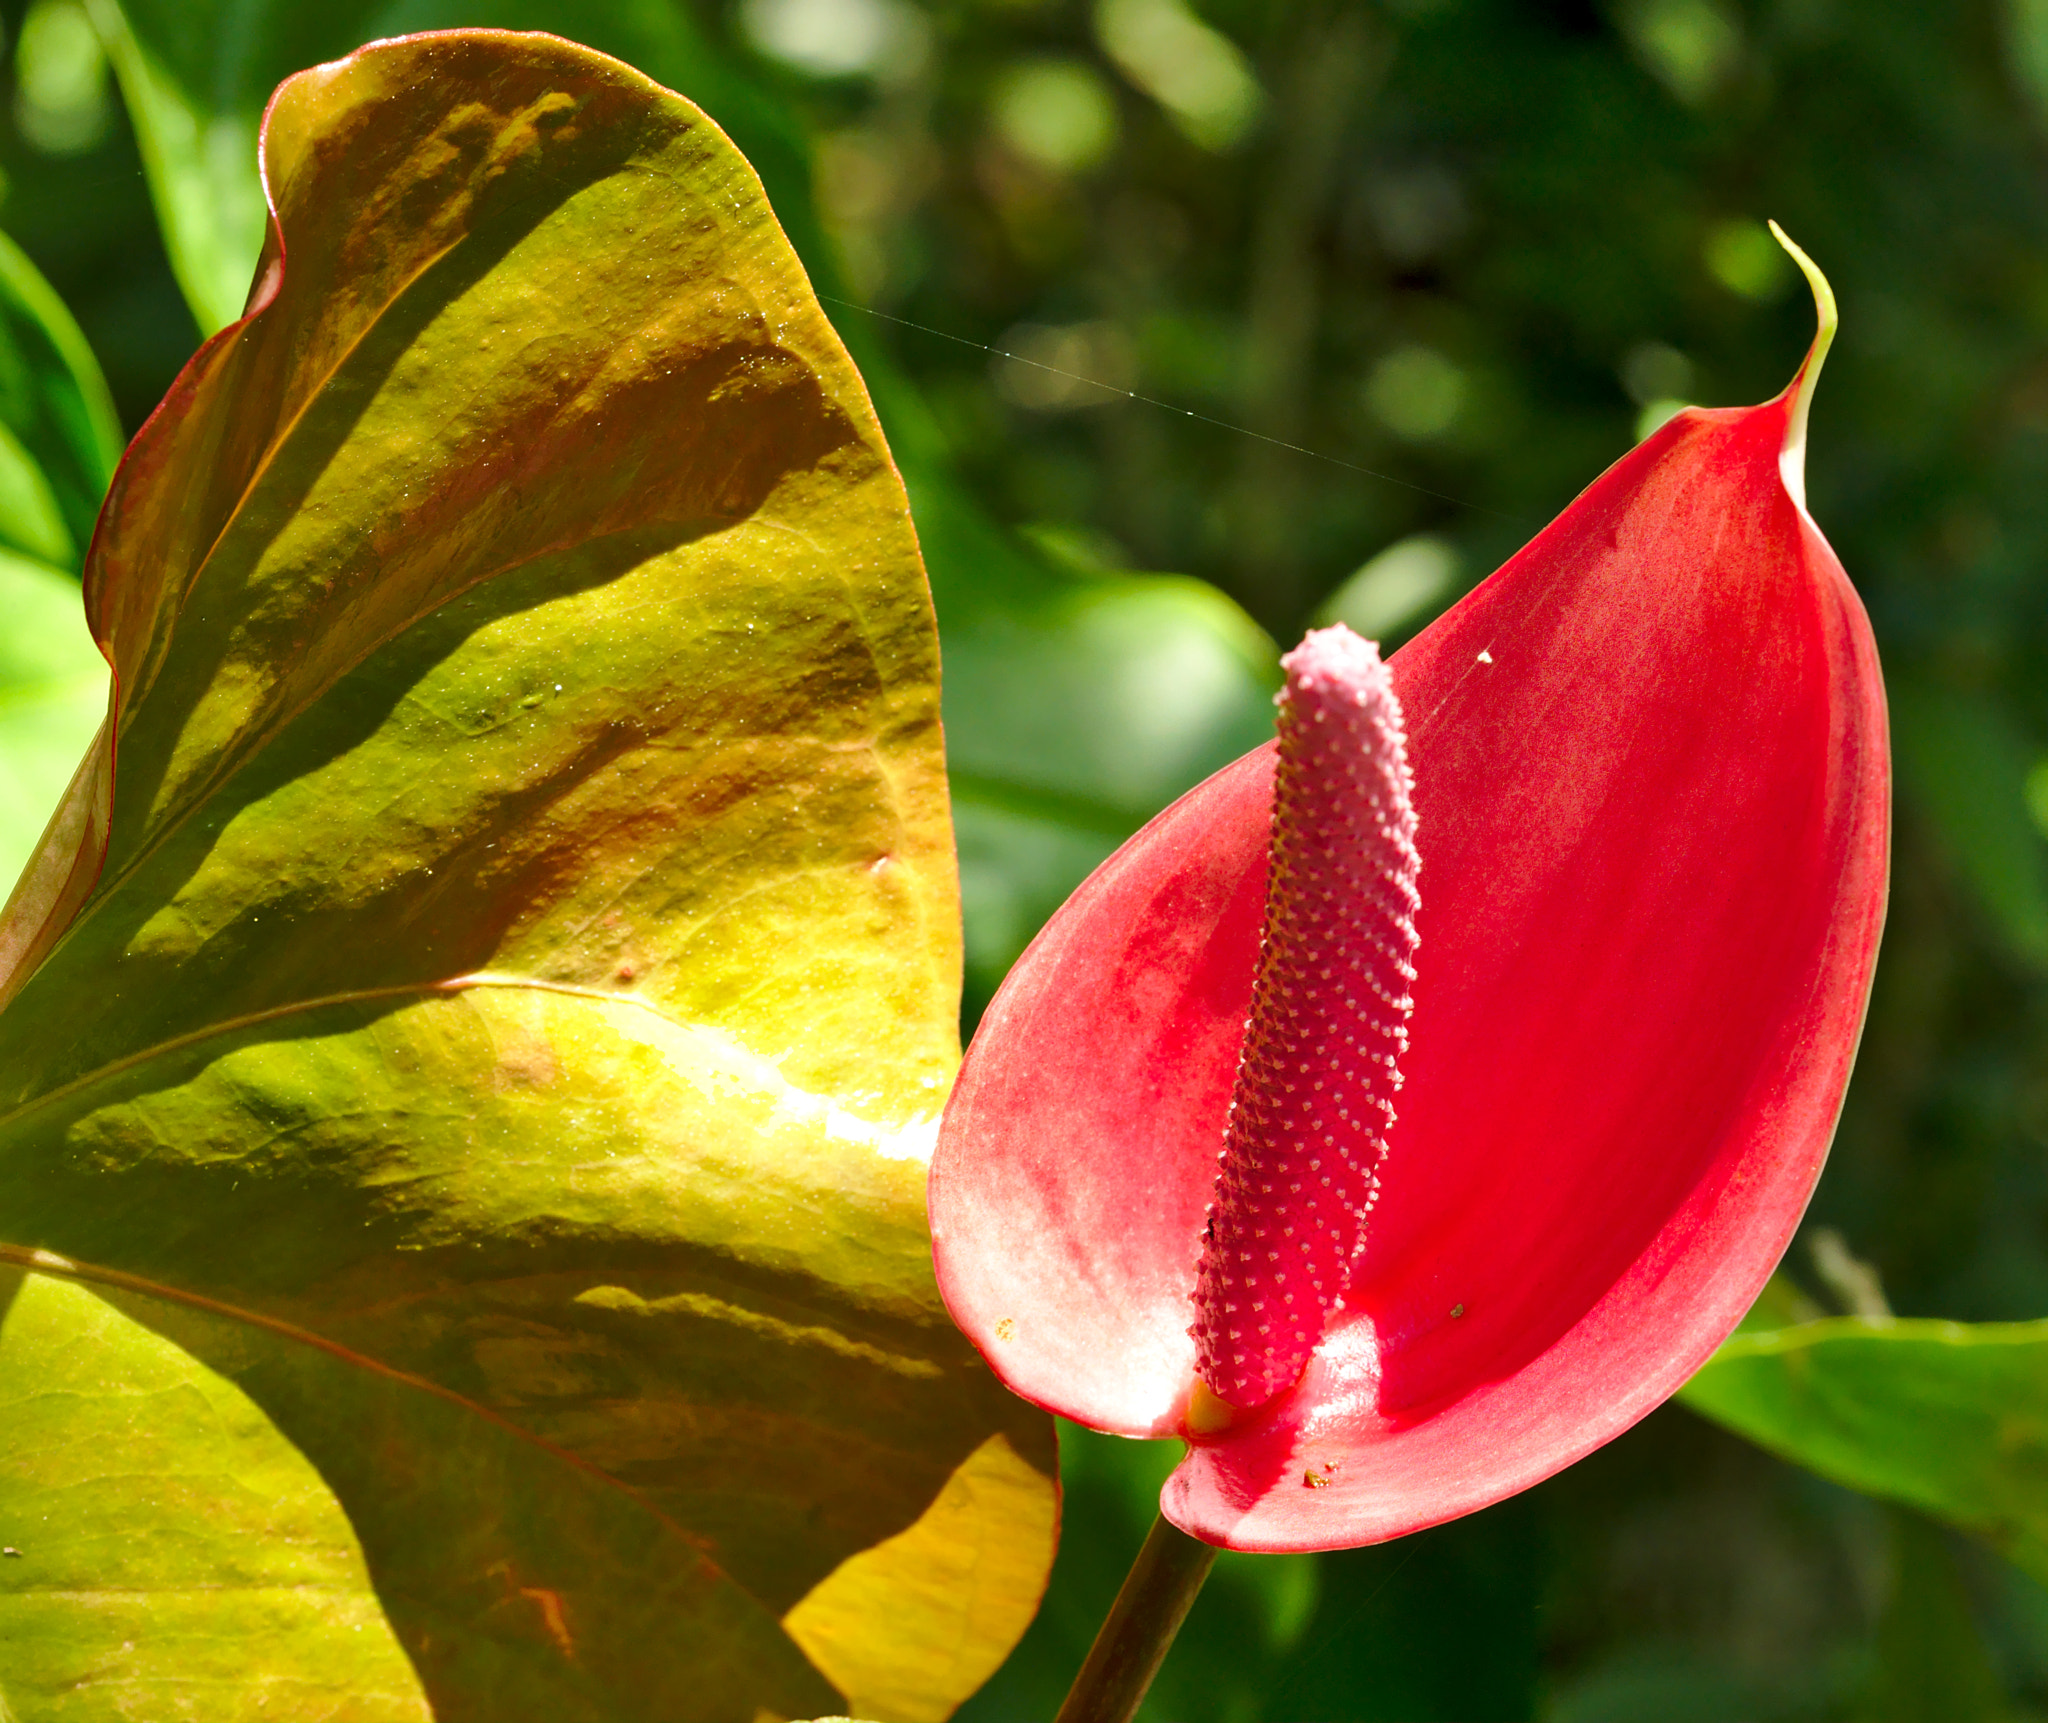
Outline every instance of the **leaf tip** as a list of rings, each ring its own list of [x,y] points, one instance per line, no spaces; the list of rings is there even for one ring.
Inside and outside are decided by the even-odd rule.
[[[1768,222],[1770,232],[1804,274],[1814,297],[1817,321],[1816,335],[1791,389],[1791,405],[1780,463],[1786,487],[1802,511],[1805,507],[1804,463],[1809,409],[1820,371],[1840,320],[1835,295],[1824,274],[1803,249],[1794,242],[1774,219]]]

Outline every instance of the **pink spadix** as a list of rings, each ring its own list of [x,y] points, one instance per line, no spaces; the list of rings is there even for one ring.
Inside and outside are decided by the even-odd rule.
[[[1254,1409],[1294,1382],[1340,1303],[1376,1192],[1376,1174],[1394,1118],[1415,971],[1418,852],[1401,708],[1376,647],[1341,624],[1310,635],[1284,659],[1266,913],[1250,1017],[1195,1289],[1198,1374],[1213,1392],[1236,1408]]]

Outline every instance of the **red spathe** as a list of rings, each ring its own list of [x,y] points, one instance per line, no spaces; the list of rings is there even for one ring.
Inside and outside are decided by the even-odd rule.
[[[1298,1385],[1259,1414],[1194,1444],[1162,1496],[1166,1516],[1193,1535],[1237,1549],[1299,1550],[1373,1542],[1447,1520],[1528,1487],[1620,1433],[1677,1389],[1740,1319],[1785,1249],[1819,1174],[1851,1067],[1882,927],[1890,785],[1882,684],[1866,617],[1845,575],[1780,472],[1795,392],[1759,408],[1685,412],[1611,468],[1524,551],[1391,660],[1407,723],[1423,864],[1415,1011],[1378,1203],[1347,1295]],[[1111,858],[1049,923],[991,1005],[960,1074],[932,1167],[931,1212],[940,1286],[956,1319],[1009,1386],[1039,1405],[1102,1430],[1183,1436],[1195,1362],[1191,1294],[1251,989],[1264,896],[1273,750],[1267,747],[1196,788]]]

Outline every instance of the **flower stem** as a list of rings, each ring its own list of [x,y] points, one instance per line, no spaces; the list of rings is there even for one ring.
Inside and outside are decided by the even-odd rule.
[[[1136,1713],[1214,1561],[1216,1549],[1176,1529],[1162,1515],[1154,1523],[1054,1723],[1129,1723]]]

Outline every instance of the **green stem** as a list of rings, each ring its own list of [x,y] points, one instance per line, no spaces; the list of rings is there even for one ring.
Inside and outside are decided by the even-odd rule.
[[[1131,1723],[1215,1559],[1216,1549],[1176,1529],[1163,1516],[1156,1519],[1056,1719],[1056,1723]]]

